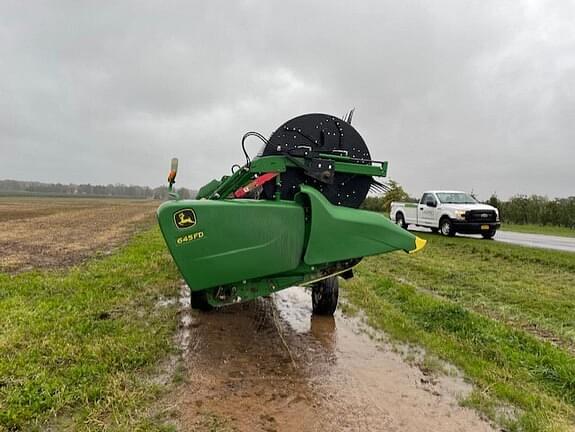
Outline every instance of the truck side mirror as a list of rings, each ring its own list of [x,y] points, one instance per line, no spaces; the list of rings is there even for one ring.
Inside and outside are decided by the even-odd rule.
[[[427,201],[426,202],[426,206],[431,207],[437,207],[437,203],[435,201],[429,200]]]

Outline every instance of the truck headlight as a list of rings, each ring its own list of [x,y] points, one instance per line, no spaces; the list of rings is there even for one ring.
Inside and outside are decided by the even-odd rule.
[[[466,211],[458,210],[457,210],[454,212],[456,219],[465,219]]]

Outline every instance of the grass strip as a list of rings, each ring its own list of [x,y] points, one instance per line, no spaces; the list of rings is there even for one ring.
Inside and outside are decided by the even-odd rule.
[[[432,293],[451,300],[477,312],[495,318],[562,346],[575,352],[575,271],[575,254],[571,253],[525,247],[472,238],[446,238],[438,235],[422,234],[429,241],[427,247],[420,254],[408,255],[396,253],[366,260],[363,264],[366,269],[400,282],[407,282]]]
[[[175,306],[157,307],[156,302],[161,298],[178,296],[180,278],[165,248],[158,229],[154,228],[134,237],[127,246],[109,257],[98,259],[68,271],[38,271],[14,275],[0,274],[0,430],[43,430],[51,423],[57,422],[56,429],[93,430],[163,430],[163,426],[148,420],[138,420],[145,416],[146,404],[157,396],[161,388],[148,379],[158,361],[174,350],[172,338],[177,323]]]

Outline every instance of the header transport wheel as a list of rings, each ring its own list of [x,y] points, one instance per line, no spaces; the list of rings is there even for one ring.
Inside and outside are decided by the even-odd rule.
[[[337,307],[338,301],[339,287],[338,278],[336,275],[322,280],[312,285],[312,299],[313,313],[319,315],[333,315]]]
[[[214,308],[209,304],[206,291],[191,291],[191,305],[192,309],[194,309],[202,311],[207,312]]]

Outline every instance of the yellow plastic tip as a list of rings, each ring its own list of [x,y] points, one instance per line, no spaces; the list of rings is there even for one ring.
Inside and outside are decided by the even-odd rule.
[[[416,237],[415,241],[416,245],[415,249],[414,249],[408,252],[411,253],[409,254],[417,252],[424,248],[427,242],[428,241],[421,238],[417,237]]]

